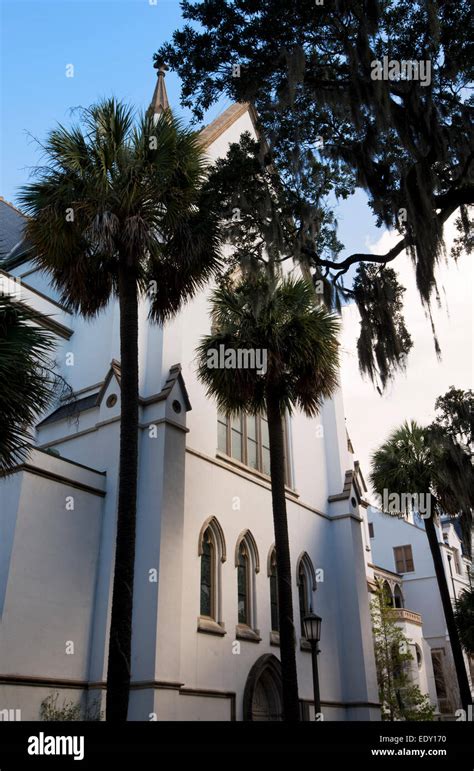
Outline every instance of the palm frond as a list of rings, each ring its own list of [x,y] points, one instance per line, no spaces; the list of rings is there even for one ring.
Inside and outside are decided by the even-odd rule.
[[[0,472],[5,473],[10,471],[27,457],[32,441],[31,428],[35,420],[51,403],[57,393],[58,379],[52,368],[52,356],[55,346],[54,335],[37,325],[42,321],[36,312],[8,296],[0,295]]]
[[[21,190],[20,201],[29,217],[25,235],[34,246],[34,262],[51,275],[53,285],[67,306],[89,318],[100,312],[117,292],[120,262],[133,265],[139,291],[145,292],[152,280],[158,288],[153,297],[151,317],[161,322],[177,311],[183,302],[205,283],[220,264],[218,219],[201,192],[206,172],[206,163],[196,133],[187,129],[168,111],[154,120],[144,114],[136,121],[132,109],[114,99],[107,99],[80,112],[81,123],[70,128],[59,126],[50,133],[45,145],[46,163],[40,168],[34,180]]]
[[[300,408],[309,416],[317,414],[324,398],[330,397],[337,386],[339,320],[316,302],[312,286],[302,279],[269,277],[264,271],[258,277],[242,279],[236,286],[222,284],[214,291],[211,302],[211,316],[215,331],[202,339],[197,351],[199,377],[206,384],[208,394],[215,398],[221,410],[232,413],[243,409],[251,413],[257,413],[264,409],[269,388],[278,395],[282,412]],[[266,352],[267,368],[265,373],[249,368],[209,368],[208,363],[211,353],[220,351],[223,345],[225,350],[245,350]]]

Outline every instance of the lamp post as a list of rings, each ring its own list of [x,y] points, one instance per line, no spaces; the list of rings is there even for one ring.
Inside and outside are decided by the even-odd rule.
[[[303,621],[306,638],[311,645],[312,659],[313,681],[315,716],[315,721],[321,712],[321,706],[319,686],[319,678],[317,657],[320,651],[318,644],[320,640],[321,628],[322,619],[311,611],[303,617]]]

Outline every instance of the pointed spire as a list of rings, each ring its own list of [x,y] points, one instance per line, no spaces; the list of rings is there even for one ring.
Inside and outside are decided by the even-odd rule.
[[[170,108],[164,79],[165,77],[165,73],[169,68],[162,62],[156,61],[154,67],[157,71],[157,77],[158,79],[155,88],[152,100],[148,109],[148,113],[152,116],[161,114]]]

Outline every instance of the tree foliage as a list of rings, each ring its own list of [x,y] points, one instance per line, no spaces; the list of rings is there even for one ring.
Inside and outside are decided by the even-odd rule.
[[[9,296],[0,294],[0,472],[9,472],[19,463],[25,460],[31,448],[33,440],[31,429],[34,422],[63,390],[63,381],[55,370],[54,362],[55,339],[53,334],[44,328],[44,318],[23,303]]]
[[[440,475],[449,479],[449,484],[453,490],[451,497],[456,505],[457,494],[456,487],[466,492],[459,501],[458,517],[461,530],[464,550],[467,555],[472,556],[472,513],[474,506],[474,476],[472,463],[473,457],[473,418],[474,397],[472,390],[464,391],[451,386],[449,390],[442,396],[438,397],[435,403],[435,408],[437,412],[435,419],[429,428],[430,440],[433,446],[437,448],[437,456]]]
[[[298,253],[305,258],[316,279],[324,278],[326,298],[337,308],[342,278],[353,265],[368,263],[388,264],[406,248],[412,254],[420,297],[427,305],[436,289],[435,266],[444,254],[443,224],[458,209],[459,237],[455,245],[455,255],[473,242],[467,207],[473,200],[472,171],[473,167],[472,100],[468,86],[472,80],[471,4],[466,0],[456,3],[432,0],[327,0],[320,6],[312,0],[275,0],[267,5],[247,0],[183,1],[185,24],[155,55],[176,70],[183,82],[182,100],[200,120],[207,108],[223,95],[235,101],[250,102],[256,107],[262,136],[261,161],[278,169],[288,206],[279,210],[278,219],[294,218],[299,232]],[[336,218],[330,216],[330,194],[345,199],[358,187],[365,189],[377,223],[395,229],[401,237],[397,244],[385,255],[353,254],[341,260]],[[393,365],[403,365],[405,354],[399,322],[380,324],[374,338],[367,323],[363,328],[362,369],[375,378],[379,364],[382,387]],[[391,60],[430,63],[430,81],[398,78],[374,80],[373,64],[386,56]],[[380,282],[367,281],[363,301],[375,307],[380,295]],[[377,351],[371,355],[367,352],[370,345]],[[395,310],[402,292],[394,301]],[[390,281],[390,272],[382,275]]]
[[[461,643],[464,649],[468,655],[474,656],[474,590],[471,588],[464,590],[462,594],[456,599],[455,618]]]
[[[271,266],[260,267],[259,272],[233,282],[229,279],[216,289],[211,299],[211,315],[214,332],[203,338],[198,349],[199,376],[208,388],[208,394],[217,399],[218,405],[223,412],[235,413],[243,409],[255,414],[265,409],[269,389],[278,396],[282,415],[298,407],[311,417],[318,413],[325,397],[329,398],[337,386],[338,348],[338,319],[316,302],[312,285],[306,281],[272,273]],[[267,352],[267,366],[264,374],[250,368],[230,369],[208,367],[208,355],[219,350],[220,345],[229,350],[259,350]]]
[[[99,721],[103,719],[103,711],[101,710],[99,698],[95,699],[92,703],[85,706],[80,702],[74,702],[63,699],[61,704],[58,703],[59,695],[58,691],[53,692],[41,702],[40,709],[40,720],[48,722],[91,721]]]
[[[474,441],[474,393],[472,390],[464,391],[451,386],[449,390],[442,396],[438,397],[435,403],[435,408],[438,413],[435,419],[434,425],[437,426],[455,442],[465,448],[467,452],[471,453],[471,446]]]
[[[396,514],[407,514],[406,499],[402,494],[430,494],[432,503],[432,514],[445,515],[457,518],[463,514],[470,519],[474,496],[474,470],[469,458],[459,445],[437,429],[421,426],[414,421],[410,421],[395,429],[386,441],[372,454],[372,469],[370,480],[375,491],[382,497],[384,488],[400,496],[400,509]]]
[[[106,307],[111,297],[118,295],[118,276],[121,261],[133,268],[138,290],[150,297],[150,317],[161,322],[175,313],[183,301],[202,287],[220,264],[217,213],[201,204],[200,192],[206,171],[206,164],[195,132],[185,129],[168,111],[159,116],[143,115],[136,120],[132,109],[112,98],[82,110],[80,124],[70,129],[60,126],[49,133],[44,148],[46,163],[37,169],[37,178],[22,189],[19,198],[29,218],[24,234],[34,245],[34,259],[37,265],[49,272],[64,304],[87,317],[93,317]]]
[[[402,313],[402,297],[405,290],[399,283],[395,272],[392,268],[361,263],[358,268],[353,286],[354,294],[361,318],[359,335],[357,346],[361,373],[369,376],[374,383],[379,378],[383,389],[395,369],[403,369],[408,354],[412,346],[411,337],[406,327]]]

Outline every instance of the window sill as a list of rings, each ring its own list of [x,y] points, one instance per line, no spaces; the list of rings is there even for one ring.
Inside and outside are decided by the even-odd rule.
[[[278,631],[273,631],[273,629],[270,633],[270,645],[273,646],[280,646],[280,636]]]
[[[224,636],[226,633],[223,622],[218,623],[213,619],[207,617],[203,617],[199,616],[197,622],[197,631],[202,633],[211,634],[219,636]]]
[[[268,484],[271,484],[270,475],[265,474],[259,470],[245,464],[219,450],[216,453],[216,458],[238,469],[247,473]],[[299,499],[299,495],[296,490],[285,484],[285,492]]]
[[[249,626],[242,624],[238,624],[236,627],[236,639],[244,640],[257,643],[261,641],[259,630],[252,630]]]

